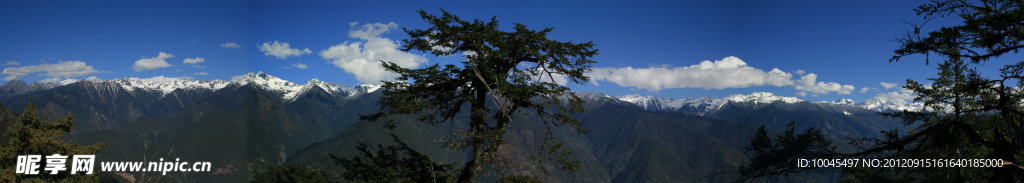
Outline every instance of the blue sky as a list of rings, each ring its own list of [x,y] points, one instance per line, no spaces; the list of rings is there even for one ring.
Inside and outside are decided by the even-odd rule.
[[[389,52],[394,43],[407,37],[399,28],[427,28],[415,11],[421,9],[435,14],[442,8],[465,19],[497,17],[506,29],[517,22],[532,28],[555,27],[549,38],[564,41],[595,41],[600,52],[593,67],[602,71],[595,84],[569,85],[577,91],[603,92],[612,95],[636,94],[669,97],[721,96],[762,91],[814,101],[828,101],[845,98],[861,101],[898,89],[882,87],[879,82],[902,83],[907,77],[920,80],[935,74],[935,65],[925,65],[922,57],[914,56],[897,63],[887,62],[898,45],[894,39],[911,28],[904,21],[914,22],[920,19],[911,10],[925,1],[691,1],[639,1],[483,1],[404,2],[396,1],[168,1],[146,2],[124,1],[98,3],[73,1],[19,2],[0,2],[0,61],[5,69],[2,78],[32,81],[95,77],[101,79],[162,76],[229,80],[232,76],[261,71],[298,83],[314,78],[351,85],[386,75],[358,65],[360,59],[389,58],[413,66],[458,62],[459,56],[435,57],[421,52],[405,53]],[[700,62],[708,60],[707,67],[720,70],[701,70]],[[651,77],[628,78],[644,72]],[[185,59],[199,59],[203,62],[185,63]],[[811,82],[805,77],[812,74],[817,77]]]

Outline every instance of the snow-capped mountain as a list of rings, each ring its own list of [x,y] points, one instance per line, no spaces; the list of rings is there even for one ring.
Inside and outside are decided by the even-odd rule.
[[[379,89],[380,85],[369,85],[365,84],[353,86],[345,86],[337,83],[325,82],[315,78],[308,81],[304,84],[298,84],[261,72],[251,73],[235,78],[231,81],[217,80],[197,80],[186,78],[182,78],[159,76],[148,78],[125,78],[109,80],[81,79],[68,79],[61,81],[44,81],[27,84],[19,80],[10,81],[4,85],[0,86],[0,94],[7,96],[12,96],[20,94],[51,89],[83,82],[91,82],[90,86],[101,87],[107,87],[106,90],[112,90],[108,87],[118,87],[128,92],[138,91],[153,92],[158,92],[161,97],[177,90],[182,90],[186,91],[197,90],[217,91],[233,84],[240,86],[249,84],[276,93],[282,94],[282,98],[286,101],[292,101],[297,97],[315,88],[321,89],[331,94],[346,97],[352,97],[362,94],[371,93]]]
[[[777,96],[771,93],[767,92],[755,92],[748,95],[738,94],[731,95],[724,98],[726,100],[733,102],[751,102],[755,104],[769,104],[774,102],[779,101],[790,104],[800,102],[804,100],[793,97],[789,97]]]
[[[877,111],[900,111],[904,110],[913,111],[920,111],[924,108],[922,103],[909,102],[905,100],[892,100],[884,98],[874,98],[861,102],[856,102],[850,99],[841,99],[836,101],[820,102],[816,103],[822,104],[843,105],[847,105],[859,107],[870,110]]]
[[[729,102],[740,103],[751,103],[755,105],[772,104],[770,103],[779,102],[791,104],[805,101],[795,97],[790,97],[778,96],[768,92],[755,92],[750,94],[736,94],[721,98],[700,97],[692,98],[661,98],[652,96],[628,95],[614,97],[614,99],[634,104],[646,110],[657,111],[691,112],[699,115],[719,109],[723,105]],[[898,100],[873,99],[863,102],[856,102],[850,99],[841,99],[836,101],[822,102],[815,102],[815,104],[849,105],[875,111],[905,110],[918,111],[923,108],[923,104],[919,103],[914,103]]]
[[[751,103],[755,105],[770,104],[777,101],[790,104],[804,101],[794,97],[787,97],[777,96],[771,93],[765,92],[756,92],[748,95],[736,94],[721,98],[700,97],[692,98],[662,98],[651,96],[629,95],[615,97],[615,99],[637,105],[646,110],[659,111],[684,112],[692,113],[700,115],[719,109],[725,104],[729,102],[742,103]]]
[[[157,77],[145,78],[125,78],[100,82],[111,82],[117,84],[127,91],[139,90],[154,91],[158,91],[165,95],[177,90],[185,90],[206,89],[214,91],[224,88],[231,84],[231,82],[222,80],[195,80],[183,78],[166,77],[162,76],[155,76]]]
[[[15,109],[25,107],[31,98],[36,105],[49,107],[48,112],[55,114],[64,114],[72,112],[78,115],[75,134],[100,130],[116,129],[134,122],[144,116],[164,117],[173,115],[194,104],[207,100],[216,100],[207,97],[225,98],[226,94],[236,96],[249,90],[262,90],[274,97],[280,97],[281,102],[297,103],[307,96],[327,97],[343,100],[351,99],[363,94],[375,92],[381,87],[374,85],[343,86],[339,84],[313,79],[301,85],[260,72],[233,77],[231,81],[217,80],[200,80],[159,76],[148,78],[125,78],[108,80],[88,79],[71,79],[60,81],[39,81],[28,84],[22,81],[12,80],[0,86],[0,103]]]
[[[18,80],[12,80],[0,87],[0,92],[5,96],[12,96],[31,92],[47,90],[72,85],[80,85],[92,87],[103,91],[116,92],[112,87],[119,88],[127,92],[133,92],[137,91],[148,92],[155,92],[159,93],[161,97],[177,90],[182,90],[186,91],[193,90],[199,90],[216,91],[228,86],[234,82],[219,80],[195,80],[187,78],[179,78],[171,77],[157,76],[149,78],[134,78],[136,77],[107,80],[85,79],[67,79],[60,81],[43,81],[26,84],[22,81]],[[78,84],[84,82],[84,84]]]
[[[250,72],[245,77],[245,81],[254,86],[276,93],[282,94],[282,99],[286,101],[293,101],[299,96],[308,92],[313,89],[319,88],[331,94],[346,97],[352,97],[367,93],[372,93],[381,87],[378,85],[366,85],[346,86],[335,83],[321,81],[315,78],[301,85],[261,72],[255,73]]]
[[[857,103],[851,99],[841,99],[836,101],[820,102],[817,103],[825,103],[839,105],[856,105]]]
[[[872,110],[881,111],[891,111],[889,110],[900,111],[904,110],[913,111],[921,111],[924,107],[923,103],[911,102],[904,101],[900,100],[888,100],[881,98],[877,98],[875,99],[869,100],[862,103],[858,103],[858,106],[868,109]]]
[[[728,100],[717,98],[704,97],[694,98],[662,98],[651,96],[642,96],[633,94],[635,95],[628,95],[615,97],[615,99],[637,105],[646,110],[657,111],[697,111],[698,113],[702,113],[719,106]]]

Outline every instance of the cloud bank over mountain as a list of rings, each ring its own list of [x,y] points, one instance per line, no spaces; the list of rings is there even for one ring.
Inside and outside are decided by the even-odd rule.
[[[613,67],[595,68],[587,75],[592,78],[593,84],[598,84],[597,81],[608,81],[623,87],[630,87],[652,91],[659,91],[663,89],[678,88],[698,88],[707,90],[712,89],[743,88],[761,86],[769,86],[782,87],[791,86],[798,91],[797,96],[806,96],[808,92],[816,94],[824,94],[835,93],[844,95],[849,94],[856,89],[853,85],[828,82],[817,81],[818,74],[812,73],[807,73],[803,70],[797,70],[792,73],[783,71],[777,68],[773,68],[767,71],[747,65],[748,64],[736,56],[729,56],[720,60],[712,61],[706,60],[694,65],[682,67],[674,67],[666,65],[660,66],[653,66],[646,68],[620,67]],[[799,79],[794,79],[794,76],[799,76]]]
[[[348,73],[355,75],[356,79],[362,83],[373,84],[379,83],[382,80],[389,80],[395,78],[397,74],[384,70],[380,65],[381,60],[395,63],[400,66],[407,68],[416,68],[428,61],[425,57],[418,55],[401,51],[397,42],[381,36],[382,34],[398,28],[398,25],[392,22],[387,24],[381,23],[367,23],[357,27],[358,22],[352,22],[350,25],[352,29],[347,36],[358,39],[358,41],[349,42],[347,41],[330,47],[319,52],[319,55],[330,63]]]

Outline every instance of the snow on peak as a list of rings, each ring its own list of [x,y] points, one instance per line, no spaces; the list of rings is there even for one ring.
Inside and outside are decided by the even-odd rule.
[[[706,111],[711,106],[719,105],[725,101],[719,99],[706,97],[692,98],[662,98],[651,96],[643,96],[636,94],[627,95],[616,97],[619,100],[637,105],[647,110],[672,111],[680,110],[685,107],[701,111]]]
[[[382,87],[382,85],[360,84],[362,85],[357,85],[357,88],[359,88],[365,93],[371,93],[375,91],[376,91]]]
[[[890,110],[901,111],[905,110],[910,111],[921,111],[924,107],[923,103],[917,102],[909,102],[905,100],[892,100],[884,98],[875,98],[866,101],[860,106],[867,109],[879,111],[885,111]]]
[[[790,103],[788,104],[797,103],[803,101],[803,100],[793,97],[787,97],[777,96],[769,92],[755,92],[748,95],[738,94],[728,96],[723,99],[733,102],[752,102],[756,104],[765,103],[765,104],[772,103],[776,101],[781,101],[785,103]]]
[[[839,99],[841,100],[824,102],[818,102],[820,103],[824,103],[838,105],[857,105],[857,102],[856,102],[851,99]]]
[[[227,86],[231,83],[230,82],[221,80],[195,80],[188,78],[176,77],[154,76],[156,77],[144,78],[134,78],[136,77],[117,79],[108,81],[118,84],[124,89],[130,91],[140,89],[150,91],[158,91],[165,95],[179,89],[185,90],[200,89],[218,90]]]
[[[771,93],[765,92],[756,92],[748,95],[738,94],[722,98],[699,97],[693,98],[660,98],[652,96],[643,96],[635,94],[616,97],[618,100],[634,104],[646,110],[663,111],[688,111],[693,112],[698,115],[702,115],[719,109],[727,103],[732,102],[740,103],[747,102],[753,102],[755,105],[760,104],[769,104],[778,101],[790,104],[804,101],[797,98],[777,96]]]
[[[676,111],[684,109],[686,110],[695,111],[698,115],[719,109],[729,102],[742,103],[750,102],[756,105],[761,104],[770,104],[778,101],[789,104],[799,103],[805,101],[795,97],[791,97],[777,96],[768,92],[755,92],[750,94],[736,94],[721,98],[711,98],[707,97],[674,99],[675,98],[660,98],[652,96],[642,96],[637,94],[620,96],[615,98],[622,101],[634,104],[646,110],[667,111]],[[879,111],[898,110],[920,111],[925,108],[921,102],[913,102],[914,95],[903,92],[894,92],[880,95],[862,102],[857,102],[851,99],[841,99],[836,101],[822,102],[814,102],[818,104],[848,105],[871,110]],[[845,110],[844,115],[853,115]]]
[[[891,92],[879,94],[874,97],[863,102],[860,106],[867,109],[879,111],[895,110],[898,111],[906,110],[911,111],[920,111],[924,109],[923,103],[919,102],[914,102],[914,98],[917,96],[911,91],[905,90]]]
[[[644,106],[645,103],[648,102],[654,98],[653,96],[642,96],[637,94],[634,94],[630,95],[626,95],[617,97],[618,99],[626,102],[633,103],[639,105]]]
[[[318,88],[328,93],[348,97],[352,97],[360,94],[369,93],[377,90],[381,86],[377,85],[359,85],[355,87],[341,85],[336,83],[326,82],[320,80],[316,78],[312,79],[301,85],[261,72],[255,73],[248,73],[245,77],[246,82],[253,85],[267,90],[273,92],[283,94],[282,98],[286,101],[293,101],[303,94],[304,94],[315,88]]]

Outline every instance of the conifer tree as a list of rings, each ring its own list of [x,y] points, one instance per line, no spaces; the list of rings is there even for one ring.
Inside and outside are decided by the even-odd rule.
[[[72,155],[96,155],[106,144],[79,145],[66,141],[66,137],[74,125],[75,114],[70,114],[64,118],[58,118],[54,122],[40,117],[37,110],[30,101],[24,111],[17,119],[14,126],[8,129],[8,141],[3,143],[0,147],[0,166],[0,182],[98,182],[98,177],[80,173],[73,175],[69,173],[71,166],[67,167],[68,171],[62,171],[55,175],[27,175],[15,173],[16,157],[20,155],[46,155],[59,154],[70,158],[66,161],[70,164]],[[40,167],[44,166],[46,162],[41,162]]]
[[[503,136],[510,123],[516,122],[543,123],[549,135],[553,126],[567,126],[585,134],[580,122],[569,116],[574,112],[582,112],[582,99],[562,84],[583,83],[590,79],[583,74],[590,70],[591,58],[598,53],[592,42],[575,43],[550,40],[546,35],[554,29],[532,30],[521,24],[515,24],[512,31],[502,31],[495,16],[488,21],[478,20],[464,20],[443,10],[441,16],[431,15],[422,10],[418,13],[432,27],[424,29],[403,29],[411,38],[403,40],[403,51],[425,51],[441,57],[462,53],[467,59],[460,64],[434,65],[419,69],[403,68],[394,63],[382,61],[384,69],[401,75],[394,81],[387,81],[383,83],[381,112],[365,116],[364,119],[377,120],[384,116],[403,115],[413,115],[420,121],[435,124],[445,122],[454,123],[458,113],[464,109],[470,110],[468,129],[460,130],[466,132],[456,137],[455,146],[469,148],[473,154],[461,169],[458,182],[472,182],[487,164],[494,163],[499,149],[503,143]],[[580,162],[567,157],[569,153],[550,134],[543,148],[558,157],[550,158],[570,170],[579,170]],[[535,113],[542,121],[513,121],[513,116],[525,110]],[[387,124],[393,128],[398,121],[388,120]],[[564,80],[568,83],[556,83]]]

